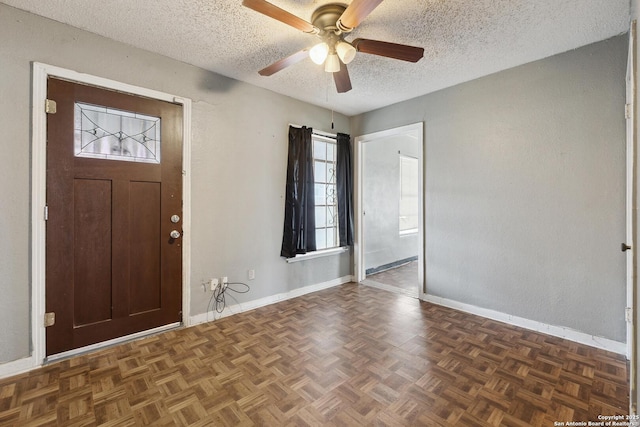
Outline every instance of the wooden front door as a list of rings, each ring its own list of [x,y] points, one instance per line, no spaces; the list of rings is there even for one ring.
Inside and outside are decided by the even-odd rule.
[[[47,174],[46,273],[46,318],[56,317],[53,325],[46,327],[46,354],[51,355],[181,321],[182,291],[182,106],[71,82],[49,78],[47,99],[57,102],[57,112],[47,115]]]

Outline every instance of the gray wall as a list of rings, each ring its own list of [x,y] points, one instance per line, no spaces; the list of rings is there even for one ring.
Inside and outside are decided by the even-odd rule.
[[[425,149],[425,277],[427,293],[433,295],[623,342],[625,338],[625,258],[618,247],[625,238],[625,136],[624,103],[627,44],[625,35],[614,38],[352,118],[350,131],[356,136],[417,122],[424,121]]]
[[[416,139],[406,136],[392,136],[388,138],[372,140],[364,144],[363,159],[363,208],[366,213],[364,223],[364,259],[365,269],[375,268],[398,261],[417,256],[418,252],[418,234],[399,235],[400,166],[399,161],[399,154],[417,158],[421,158],[421,148],[419,143]]]
[[[203,294],[201,282],[211,277],[228,276],[231,281],[244,281],[251,285],[250,293],[236,296],[239,302],[257,299],[352,274],[349,254],[288,264],[279,255],[282,232],[287,150],[288,123],[303,124],[330,131],[330,112],[283,96],[104,38],[0,4],[0,115],[2,123],[0,142],[4,154],[0,159],[0,225],[6,232],[0,243],[0,344],[0,364],[30,355],[30,131],[31,61],[37,61],[144,87],[167,92],[193,100],[192,181],[192,265],[191,269],[192,315],[205,312],[209,294]],[[335,115],[336,132],[349,133],[349,121],[345,116]],[[247,282],[247,271],[251,268],[256,270],[256,279]]]

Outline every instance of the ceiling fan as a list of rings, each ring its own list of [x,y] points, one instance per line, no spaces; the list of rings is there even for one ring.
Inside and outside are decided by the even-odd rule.
[[[310,23],[264,0],[243,0],[242,5],[309,34],[315,35],[321,39],[320,43],[310,48],[306,48],[280,60],[259,71],[261,76],[269,76],[310,56],[313,61],[318,64],[324,64],[325,72],[332,72],[338,93],[344,93],[352,89],[350,78],[346,65],[353,60],[357,52],[361,52],[415,63],[423,57],[424,48],[375,40],[358,38],[350,42],[343,38],[360,24],[383,0],[353,0],[348,6],[338,3],[332,3],[321,6],[314,11]]]

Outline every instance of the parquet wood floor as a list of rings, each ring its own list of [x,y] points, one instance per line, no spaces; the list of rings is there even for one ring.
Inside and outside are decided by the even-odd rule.
[[[625,415],[628,407],[627,364],[622,356],[423,302],[405,296],[351,283],[189,328],[171,331],[49,365],[29,373],[0,381],[0,426],[281,426],[553,426],[555,422],[597,420],[598,415]]]
[[[412,261],[403,265],[366,276],[365,284],[368,284],[396,292],[400,292],[418,298],[418,261]]]

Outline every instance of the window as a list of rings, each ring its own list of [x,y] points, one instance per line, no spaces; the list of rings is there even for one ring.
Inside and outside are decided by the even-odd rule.
[[[290,262],[330,255],[348,251],[349,246],[353,245],[353,217],[352,200],[353,188],[352,181],[350,135],[340,133],[336,135],[314,134],[311,129],[305,126],[298,128],[290,125],[284,217],[283,237],[280,255]]]
[[[338,216],[336,178],[336,158],[337,160],[336,140],[314,134],[312,134],[314,166],[314,182],[316,237],[316,249],[320,250],[334,248],[339,246],[338,235]]]
[[[418,159],[414,157],[399,155],[400,173],[399,221],[399,231],[400,235],[409,234],[418,232],[418,215],[419,199],[418,195],[419,187],[419,178]]]

